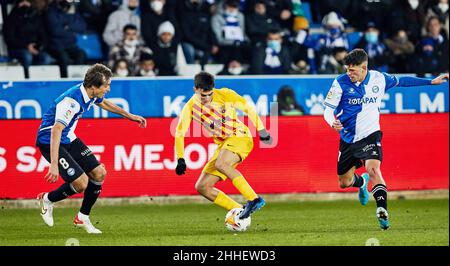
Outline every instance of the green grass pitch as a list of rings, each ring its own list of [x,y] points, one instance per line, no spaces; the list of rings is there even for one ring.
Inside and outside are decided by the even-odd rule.
[[[74,208],[54,208],[55,227],[49,228],[42,222],[38,209],[0,209],[0,246],[21,245],[55,245],[63,246],[69,238],[76,238],[81,246],[94,245],[112,245],[195,246],[199,245],[248,246],[260,245],[273,246],[285,245],[294,246],[334,246],[338,245],[353,246],[364,246],[369,238],[376,238],[381,246],[440,245],[449,246],[449,199],[431,200],[389,200],[389,209],[391,228],[386,231],[380,231],[375,214],[375,203],[371,200],[367,206],[360,206],[357,200],[353,201],[346,200],[313,202],[268,202],[265,207],[253,215],[251,226],[247,232],[237,233],[227,231],[224,225],[225,210],[211,204],[188,204],[100,206],[94,207],[90,220],[104,233],[100,235],[88,235],[84,230],[76,228],[71,224],[78,209]]]

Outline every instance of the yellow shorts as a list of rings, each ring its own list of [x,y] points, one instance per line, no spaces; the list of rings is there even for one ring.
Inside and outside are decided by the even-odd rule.
[[[217,170],[215,166],[216,161],[219,154],[222,149],[225,149],[231,151],[239,156],[241,160],[239,163],[245,160],[253,148],[253,141],[252,137],[229,137],[220,144],[210,160],[205,166],[202,171],[204,173],[212,174],[220,177],[223,181],[227,179],[227,176]],[[238,163],[232,166],[236,167]]]

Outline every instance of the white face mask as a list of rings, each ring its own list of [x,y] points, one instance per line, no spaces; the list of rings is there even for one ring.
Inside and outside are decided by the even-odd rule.
[[[118,69],[116,70],[117,76],[122,77],[127,77],[129,73],[127,69]]]
[[[232,68],[228,68],[228,72],[233,75],[239,75],[241,74],[243,70],[242,67],[236,67]]]
[[[142,69],[140,71],[141,76],[156,76],[154,71],[150,70],[151,71],[146,71]]]
[[[439,3],[438,6],[440,10],[444,13],[449,9],[449,4],[447,3]]]
[[[414,10],[418,7],[419,3],[419,0],[408,0],[409,3],[412,9]]]
[[[125,45],[129,47],[133,47],[138,45],[138,40],[134,39],[135,40],[130,40],[126,39],[124,42]]]
[[[161,12],[163,8],[164,4],[160,1],[156,0],[157,1],[152,1],[150,5],[153,11],[155,11],[157,13]]]

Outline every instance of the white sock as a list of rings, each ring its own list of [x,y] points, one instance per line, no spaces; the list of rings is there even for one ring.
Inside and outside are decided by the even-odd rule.
[[[78,214],[78,217],[82,220],[88,220],[89,218],[89,216],[81,213],[80,211]]]
[[[53,202],[51,202],[48,198],[48,193],[45,193],[43,198],[46,203],[49,204],[53,204]]]

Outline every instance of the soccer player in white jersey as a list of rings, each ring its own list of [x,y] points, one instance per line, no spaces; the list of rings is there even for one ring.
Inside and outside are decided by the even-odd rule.
[[[348,72],[339,76],[335,79],[324,102],[325,108],[324,117],[329,126],[340,133],[340,144],[337,171],[341,188],[359,187],[359,199],[362,205],[366,205],[369,199],[369,194],[367,189],[369,178],[372,182],[372,193],[377,205],[376,213],[381,229],[385,230],[389,228],[387,205],[387,187],[380,170],[382,158],[382,133],[380,129],[379,118],[380,114],[379,109],[383,96],[388,89],[398,86],[402,87],[432,85],[444,83],[448,77],[448,73],[440,76],[432,80],[410,77],[397,78],[389,74],[368,69],[368,54],[362,49],[354,49],[343,59]],[[364,165],[367,172],[359,176],[354,171]]]
[[[94,104],[105,110],[118,114],[132,121],[139,123],[140,127],[146,128],[146,121],[143,117],[129,113],[103,97],[110,91],[110,87],[112,74],[110,69],[101,64],[95,64],[89,68],[84,78],[84,82],[74,86],[58,97],[44,115],[37,136],[36,144],[42,154],[50,164],[49,172],[44,176],[48,183],[55,183],[60,174],[65,183],[55,190],[47,193],[40,193],[37,197],[41,206],[41,216],[48,226],[53,227],[53,204],[75,194],[84,192],[84,197],[80,210],[75,217],[74,224],[78,227],[84,228],[88,233],[101,234],[100,230],[94,227],[90,221],[89,216],[92,207],[95,203],[101,191],[106,173],[104,165],[100,164],[92,152],[74,133],[78,120],[82,115],[86,111]]]

